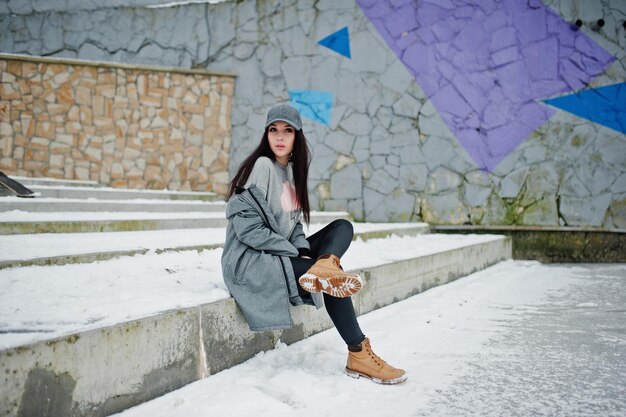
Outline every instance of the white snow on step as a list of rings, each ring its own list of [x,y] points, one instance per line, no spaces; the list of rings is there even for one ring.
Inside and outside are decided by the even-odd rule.
[[[145,231],[108,232],[90,233],[61,233],[0,235],[0,261],[12,261],[94,253],[148,249],[158,249],[220,244],[224,242],[225,236],[225,228],[201,228],[197,229],[180,229]],[[419,227],[427,227],[426,223],[353,223],[355,233],[359,233]],[[312,224],[308,229],[309,235],[321,229],[325,224]]]
[[[41,185],[37,184],[28,187],[34,190],[42,191],[49,190],[62,190],[81,191],[85,191],[87,196],[90,192],[105,193],[146,194],[168,195],[203,196],[215,196],[216,194],[212,192],[192,191],[176,191],[164,189],[163,190],[143,189],[133,189],[104,187],[93,187],[85,186],[87,187],[66,185]]]
[[[224,212],[116,212],[32,212],[28,212],[20,210],[14,210],[0,213],[0,222],[58,222],[81,221],[104,221],[127,220],[156,220],[179,219],[224,219]]]
[[[0,197],[0,203],[13,203],[17,202],[22,203],[27,203],[31,205],[42,205],[50,203],[68,203],[91,204],[95,205],[104,203],[109,204],[118,204],[157,205],[196,205],[200,207],[207,206],[219,206],[226,207],[226,203],[222,201],[185,200],[185,199],[174,200],[166,199],[143,199],[139,198],[131,199],[108,199],[104,200],[91,197],[89,198],[61,198],[47,197],[28,199],[12,196]],[[74,212],[64,212],[69,217]]]
[[[222,249],[214,250],[173,252],[158,254],[153,253],[86,264],[71,264],[60,266],[33,266],[0,270],[0,348],[10,347],[149,316],[172,309],[196,306],[218,300],[229,296],[222,278],[220,260]],[[408,259],[502,238],[494,235],[420,235],[413,237],[393,237],[354,242],[342,259],[343,268],[350,270],[388,263],[401,259]]]
[[[550,297],[584,282],[584,269],[576,266],[547,266],[534,262],[507,261],[457,281],[428,291],[360,317],[359,321],[364,332],[371,339],[374,352],[390,363],[407,371],[408,379],[403,385],[381,386],[366,380],[348,378],[344,372],[347,355],[345,346],[334,328],[289,346],[279,343],[274,350],[260,353],[246,362],[116,415],[120,417],[200,417],[209,416],[306,417],[347,415],[365,417],[396,416],[440,416],[463,415],[480,416],[523,415],[556,415],[560,404],[590,404],[590,394],[602,389],[602,385],[593,385],[584,393],[560,399],[554,396],[532,398],[534,404],[526,404],[523,396],[517,408],[507,408],[515,399],[498,397],[500,390],[486,397],[484,392],[477,402],[464,403],[450,397],[449,387],[462,377],[476,372],[486,362],[493,363],[516,360],[512,355],[525,354],[491,347],[490,340],[516,331],[515,325],[550,301]],[[548,383],[544,380],[533,378],[533,369],[523,368],[509,380],[516,387],[506,390],[508,394],[532,385]],[[589,405],[589,413],[581,412],[576,415],[594,415],[593,410],[605,409],[610,404],[601,402]],[[437,408],[441,401],[452,402],[456,407],[451,414]],[[625,275],[626,267],[608,266],[613,271],[619,268]],[[470,385],[459,388],[469,392],[475,388]],[[557,384],[565,385],[569,382],[556,379]]]
[[[58,222],[81,221],[102,221],[125,220],[153,220],[176,219],[225,219],[225,212],[205,212],[207,211],[189,212],[121,212],[117,211],[87,212],[31,212],[20,210],[10,210],[12,211],[0,212],[0,222]],[[318,212],[312,211],[311,218],[313,222],[315,216],[336,217],[342,217],[346,215],[346,212]]]

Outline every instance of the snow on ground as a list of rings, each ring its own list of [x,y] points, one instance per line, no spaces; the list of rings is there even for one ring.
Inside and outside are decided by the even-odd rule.
[[[344,375],[346,349],[334,328],[287,347],[279,343],[275,350],[260,353],[249,361],[119,414],[120,417],[201,417],[213,415],[270,417],[358,415],[362,417],[401,416],[626,416],[626,336],[623,330],[626,299],[626,265],[543,265],[536,262],[507,261],[449,284],[428,291],[360,317],[361,328],[371,338],[374,351],[390,363],[406,370],[409,378],[406,383],[396,386],[380,386],[363,379],[355,380]]]
[[[77,233],[26,234],[6,235],[0,237],[0,261],[9,261],[24,260],[71,255],[117,251],[125,251],[145,249],[158,249],[220,244],[224,242],[226,228],[199,228],[197,229],[183,229],[117,232]],[[363,233],[373,231],[398,230],[428,225],[417,223],[353,223],[355,233]],[[325,224],[310,224],[308,231],[309,236],[322,228]]]
[[[0,349],[144,317],[176,308],[195,306],[229,297],[222,277],[220,260],[222,249],[211,250],[172,252],[157,254],[153,252],[147,254],[85,264],[71,264],[60,266],[37,266],[0,269]],[[346,269],[358,269],[431,254],[469,245],[502,238],[494,235],[421,235],[410,237],[393,236],[385,239],[356,240],[341,261]]]

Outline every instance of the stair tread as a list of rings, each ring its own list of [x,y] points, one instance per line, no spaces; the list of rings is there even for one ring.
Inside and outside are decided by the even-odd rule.
[[[87,264],[42,267],[36,266],[0,270],[0,317],[7,318],[0,325],[0,349],[8,348],[117,324],[158,314],[167,311],[200,305],[227,298],[229,294],[222,280],[220,261],[221,249],[214,250],[155,253]],[[434,254],[506,238],[498,235],[422,235],[411,237],[394,237],[364,241],[356,240],[342,260],[347,270],[355,270]]]
[[[158,194],[162,194],[166,195],[170,194],[177,195],[210,195],[214,196],[218,194],[207,191],[199,191],[169,190],[165,189],[161,190],[145,189],[132,189],[124,188],[102,187],[95,188],[88,186],[80,187],[82,186],[51,185],[40,185],[38,184],[28,187],[34,190],[66,189],[73,191],[84,191],[98,193],[108,192],[115,193],[125,193]]]
[[[95,198],[65,198],[43,197],[25,200],[26,199],[14,196],[8,196],[4,197],[0,197],[0,208],[3,203],[26,203],[36,205],[42,205],[52,203],[76,203],[97,205],[100,204],[128,204],[130,203],[142,205],[174,205],[179,204],[183,205],[214,206],[227,206],[224,201],[185,200],[155,199],[143,199],[139,198],[129,199],[108,199],[104,200]]]
[[[143,249],[152,250],[207,245],[223,244],[225,236],[225,228],[198,228],[196,229],[179,229],[143,231],[108,232],[86,233],[63,233],[4,235],[1,239],[0,261],[12,261],[105,252],[112,251],[125,251]],[[424,223],[353,223],[356,234],[369,232],[397,230],[425,229],[429,226]],[[307,230],[311,234],[322,228],[324,224],[311,224]]]

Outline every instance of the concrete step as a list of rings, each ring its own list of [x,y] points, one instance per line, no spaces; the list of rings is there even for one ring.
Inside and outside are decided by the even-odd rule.
[[[81,233],[135,231],[226,227],[227,221],[223,212],[171,212],[157,213],[129,212],[125,213],[113,212],[85,212],[33,213],[17,211],[5,212],[0,220],[0,235],[51,233]],[[311,212],[311,223],[326,223],[339,218],[349,218],[349,212]]]
[[[177,191],[161,190],[142,190],[124,189],[104,187],[80,186],[35,185],[27,187],[33,191],[40,193],[41,197],[50,198],[84,199],[91,198],[104,200],[141,199],[183,200],[220,201],[224,198],[217,194],[210,192]]]
[[[278,340],[289,344],[332,327],[325,311],[307,307],[292,307],[294,326],[288,330],[251,333],[233,298],[202,299],[203,292],[190,286],[184,291],[197,297],[187,303],[181,293],[171,289],[183,276],[174,270],[151,275],[144,287],[131,288],[135,280],[121,279],[124,288],[99,283],[110,277],[112,269],[123,275],[122,271],[144,269],[146,274],[153,272],[149,268],[163,254],[142,256],[86,265],[70,273],[69,266],[20,268],[0,271],[0,282],[10,275],[14,284],[0,294],[0,309],[23,315],[20,328],[4,328],[0,335],[0,375],[4,375],[0,409],[4,415],[17,415],[27,401],[29,409],[41,410],[45,408],[66,411],[78,416],[107,415],[118,412],[245,361],[261,351],[272,349]],[[346,255],[344,265],[363,276],[365,288],[352,299],[359,316],[436,286],[441,285],[511,257],[511,240],[501,236],[483,236],[423,235],[424,236],[357,241]],[[15,308],[23,298],[33,304],[34,290],[44,278],[55,284],[44,288],[44,296],[37,315]],[[203,274],[196,282],[221,281],[218,263],[221,250],[206,251],[213,274]],[[197,275],[197,269],[185,260],[177,268],[186,268],[187,274]],[[152,301],[156,290],[163,291],[158,304]],[[100,316],[99,310],[108,304],[110,313]],[[74,312],[77,304],[85,306],[79,317]],[[138,305],[149,306],[152,310],[136,312]],[[109,321],[120,316],[128,318],[120,323]],[[171,284],[160,289],[164,278]],[[45,319],[56,316],[57,323]],[[108,262],[116,262],[115,266],[107,268]],[[140,263],[131,268],[130,262]]]
[[[0,197],[0,213],[16,210],[35,213],[48,212],[191,212],[224,212],[226,203],[222,201],[168,200],[147,200],[143,199],[131,200],[108,200],[86,199],[42,198],[27,199],[15,197]]]
[[[19,182],[29,188],[32,186],[38,186],[42,185],[47,186],[84,187],[89,187],[100,188],[105,186],[95,181],[83,180],[71,180],[67,179],[45,178],[28,177],[18,176],[14,176],[10,175],[11,178]]]
[[[165,230],[67,234],[63,233],[31,234],[22,234],[3,236],[0,254],[0,269],[38,265],[60,265],[76,263],[87,263],[112,259],[122,256],[133,256],[147,253],[151,251],[158,253],[172,251],[205,250],[223,247],[225,235],[225,228],[203,228]],[[426,223],[382,223],[378,224],[366,223],[354,223],[355,239],[367,240],[375,238],[384,238],[392,235],[401,236],[415,236],[430,231]],[[323,227],[326,223],[314,223],[308,229],[309,236]]]

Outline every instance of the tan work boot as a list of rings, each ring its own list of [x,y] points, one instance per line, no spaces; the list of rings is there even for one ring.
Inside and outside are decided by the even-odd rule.
[[[349,351],[348,359],[346,369],[348,376],[355,378],[365,377],[376,383],[389,385],[398,384],[406,381],[407,377],[406,372],[401,369],[395,368],[388,364],[374,353],[371,349],[369,338],[366,338],[361,344],[361,352],[355,352]]]
[[[341,267],[339,258],[332,254],[326,254],[320,256],[312,267],[303,275],[299,278],[298,282],[303,289],[309,292],[323,292],[338,298],[344,298],[356,294],[362,287],[363,283],[361,277],[356,274],[343,271]]]

